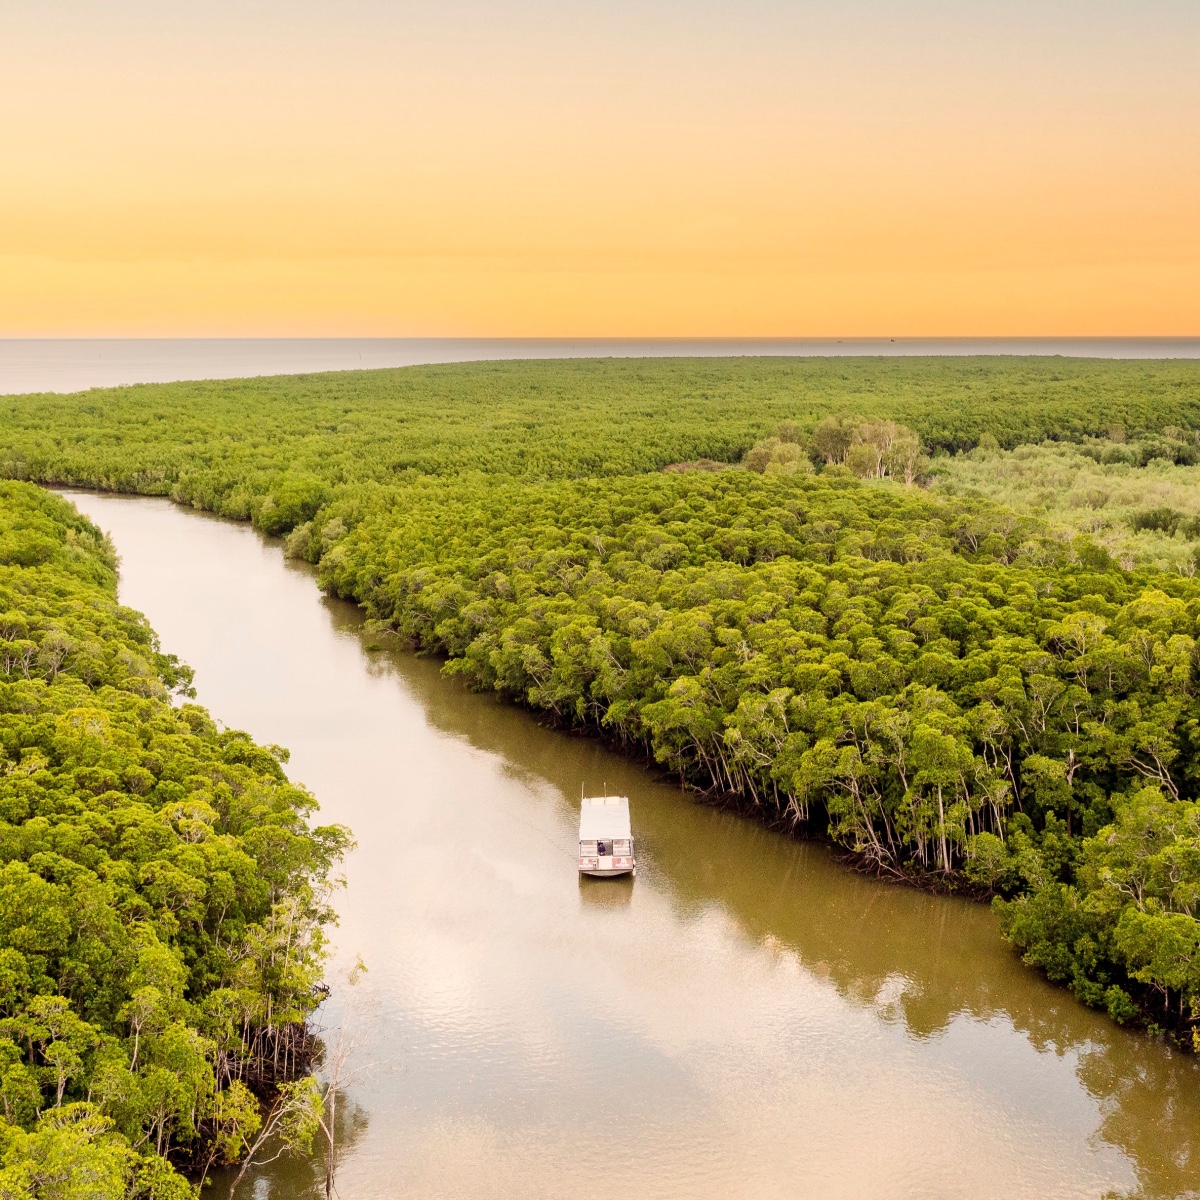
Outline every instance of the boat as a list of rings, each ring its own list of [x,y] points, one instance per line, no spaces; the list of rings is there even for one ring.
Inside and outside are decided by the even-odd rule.
[[[580,813],[578,869],[580,873],[595,876],[615,876],[634,873],[636,868],[628,798],[605,796],[582,799]]]

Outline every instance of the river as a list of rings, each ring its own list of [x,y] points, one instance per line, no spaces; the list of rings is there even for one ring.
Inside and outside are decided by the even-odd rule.
[[[1200,1074],[1195,1060],[1116,1027],[1023,967],[1002,941],[987,907],[887,885],[847,871],[821,846],[796,842],[709,807],[591,741],[542,728],[529,714],[442,677],[437,662],[378,647],[362,633],[359,610],[321,595],[310,571],[249,528],[182,510],[167,501],[72,493],[69,498],[112,535],[122,561],[121,601],[146,613],[167,648],[194,666],[199,698],[221,722],[292,749],[289,773],[319,797],[322,819],[350,825],[358,844],[346,861],[330,974],[335,993],[320,1016],[330,1042],[343,1030],[350,1050],[339,1193],[343,1198],[693,1198],[758,1197],[1001,1198],[1200,1195]],[[636,880],[579,880],[573,851],[580,787],[630,796],[640,864]],[[280,1161],[246,1176],[236,1200],[296,1200],[317,1194],[318,1161]],[[356,987],[346,977],[360,957],[368,971]]]

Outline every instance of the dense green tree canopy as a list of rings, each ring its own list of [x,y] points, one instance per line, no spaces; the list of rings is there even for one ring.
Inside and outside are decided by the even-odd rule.
[[[270,522],[278,533],[310,515],[323,487],[405,480],[415,474],[455,475],[467,471],[533,479],[636,474],[703,457],[731,463],[785,420],[808,430],[829,413],[895,420],[916,430],[929,451],[973,448],[985,432],[1005,446],[1099,435],[1118,424],[1132,437],[1168,426],[1200,428],[1200,362],[1109,360],[974,358],[715,359],[575,360],[462,364],[307,376],[113,388],[65,396],[27,396],[0,398],[0,475],[170,495],[234,517],[256,516],[267,495],[281,515]]]
[[[295,378],[152,386],[1,400],[0,471],[10,476],[161,494],[286,535],[288,552],[318,564],[324,586],[365,605],[375,621],[448,658],[448,669],[545,713],[635,746],[691,782],[782,824],[828,835],[883,872],[997,895],[1008,935],[1031,960],[1121,1021],[1140,1017],[1192,1044],[1200,1022],[1195,805],[1200,798],[1197,547],[1200,495],[1186,474],[1200,458],[1200,363],[997,358],[784,360],[773,358],[474,364]],[[1111,521],[1094,517],[1112,499]]]
[[[301,1065],[307,1049],[303,1022],[319,999],[326,881],[346,838],[339,828],[309,828],[313,797],[286,780],[281,749],[256,745],[242,732],[219,729],[200,706],[172,703],[171,693],[188,695],[190,672],[161,650],[145,619],[115,601],[115,562],[105,538],[67,503],[26,483],[0,483],[0,1196],[184,1197],[193,1189],[171,1164],[195,1165],[210,1155],[235,1158],[259,1120],[257,1100]]]

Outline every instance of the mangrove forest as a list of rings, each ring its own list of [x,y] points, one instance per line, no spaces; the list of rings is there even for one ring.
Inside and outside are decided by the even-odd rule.
[[[311,1068],[317,1048],[307,1021],[320,1001],[331,870],[347,844],[346,830],[309,825],[315,799],[285,777],[286,752],[219,725],[193,702],[190,670],[160,648],[145,619],[116,600],[116,562],[107,538],[68,503],[29,483],[3,482],[0,496],[0,1196],[51,1196],[65,1200],[185,1200],[214,1165],[242,1160],[268,1122],[298,1145],[311,1138],[321,1114],[321,1092]]]
[[[1200,362],[1002,359],[747,359],[515,362],[127,388],[1,400],[0,470],[7,478],[156,495],[253,524],[318,569],[322,587],[363,606],[378,631],[445,658],[447,671],[652,761],[706,795],[789,831],[832,839],[857,865],[897,880],[992,898],[1005,935],[1030,963],[1118,1021],[1200,1048]],[[192,1146],[223,1146],[222,1106],[291,1075],[291,1030],[301,1029],[317,976],[321,888],[342,836],[303,825],[310,799],[285,781],[277,755],[165,698],[187,678],[115,604],[104,544],[65,507],[14,483],[4,503],[48,533],[10,533],[13,623],[5,637],[10,805],[3,845],[13,887],[63,895],[61,931],[33,934],[13,916],[1,936],[14,960],[11,1011],[12,1128],[22,1137],[92,1137],[84,1120],[111,1123],[118,1150],[152,1163]],[[165,1117],[140,1079],[190,1037],[197,1083]],[[97,908],[120,925],[123,950],[99,964],[73,948]],[[259,964],[286,912],[305,927],[298,961],[276,975]],[[46,1033],[45,1006],[60,1005],[87,1033]],[[113,1076],[138,1100],[107,1102],[92,1081]],[[133,1025],[143,988],[155,989],[145,1036]]]

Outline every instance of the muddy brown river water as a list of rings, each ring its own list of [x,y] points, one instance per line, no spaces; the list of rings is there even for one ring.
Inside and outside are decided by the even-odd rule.
[[[220,721],[291,749],[290,775],[317,794],[323,819],[350,825],[359,845],[346,861],[330,974],[335,991],[320,1016],[331,1040],[343,1029],[351,1046],[338,1189],[342,1198],[591,1198],[1019,1198],[1200,1195],[1200,1071],[1195,1060],[1115,1026],[1025,968],[1002,942],[987,907],[908,891],[854,875],[818,845],[799,843],[692,802],[684,793],[594,743],[540,727],[530,714],[467,690],[430,660],[372,647],[354,607],[322,597],[311,574],[248,528],[195,514],[163,501],[72,493],[70,498],[112,536],[122,560],[121,601],[146,613],[165,645],[195,667],[198,697]],[[640,863],[636,880],[579,880],[573,856],[580,787],[629,795]],[[236,1200],[293,1200],[316,1195],[320,1161],[282,1160],[247,1175]],[[346,974],[360,956],[369,973],[352,989]]]

